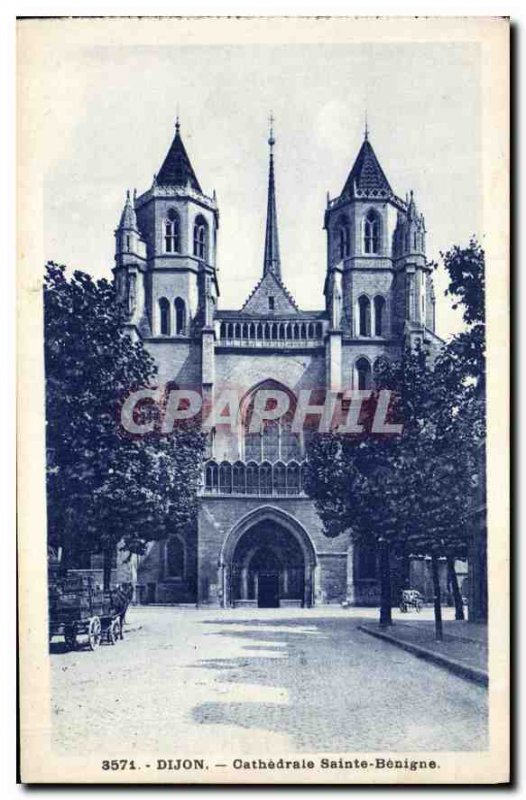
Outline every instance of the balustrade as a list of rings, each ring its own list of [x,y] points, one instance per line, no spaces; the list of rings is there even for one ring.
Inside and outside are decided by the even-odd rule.
[[[222,321],[219,326],[219,337],[221,342],[231,345],[239,345],[260,347],[269,346],[276,346],[289,347],[311,345],[319,345],[323,338],[323,324],[318,321],[236,321],[230,322]]]
[[[247,462],[239,461],[234,462],[209,460],[204,467],[204,481],[203,490],[205,494],[228,495],[281,496],[291,496],[303,494],[303,485],[305,462],[300,463],[295,461],[271,463],[267,461],[259,463],[252,461]]]

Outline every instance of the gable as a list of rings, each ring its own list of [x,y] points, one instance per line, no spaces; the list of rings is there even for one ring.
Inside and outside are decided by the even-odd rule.
[[[281,282],[272,272],[268,272],[256,286],[251,294],[246,301],[242,309],[243,312],[258,314],[266,314],[271,313],[278,314],[297,312],[298,308],[292,296]],[[273,310],[269,298],[273,298]]]

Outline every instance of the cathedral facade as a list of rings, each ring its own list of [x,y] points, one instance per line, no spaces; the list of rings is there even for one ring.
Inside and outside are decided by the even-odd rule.
[[[222,309],[216,264],[220,214],[215,194],[205,194],[184,146],[178,121],[173,142],[151,187],[141,195],[128,195],[116,235],[115,284],[119,301],[126,307],[126,326],[132,336],[142,340],[158,366],[158,384],[199,389],[209,400],[234,386],[240,397],[239,428],[224,430],[220,424],[211,430],[200,495],[197,529],[175,531],[165,540],[152,543],[137,565],[138,600],[147,603],[214,604],[226,607],[253,606],[269,607],[310,606],[323,603],[377,604],[379,596],[376,551],[354,547],[347,534],[327,539],[313,504],[303,492],[303,473],[308,431],[294,432],[288,415],[264,425],[260,432],[250,432],[248,423],[256,390],[277,387],[289,396],[292,409],[301,390],[370,389],[375,361],[381,357],[396,359],[404,346],[418,339],[433,347],[441,342],[435,331],[435,300],[431,272],[425,256],[425,224],[411,193],[403,200],[394,193],[366,134],[339,196],[327,200],[324,221],[327,249],[324,292],[318,310],[301,310],[285,285],[279,245],[274,156],[275,140],[271,129],[265,245],[261,278],[240,309]]]

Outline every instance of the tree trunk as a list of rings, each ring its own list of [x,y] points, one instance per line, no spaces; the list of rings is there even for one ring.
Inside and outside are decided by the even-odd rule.
[[[442,615],[441,610],[441,595],[439,577],[439,568],[438,555],[433,552],[432,559],[432,574],[434,594],[435,631],[437,641],[443,641]]]
[[[390,554],[389,543],[385,540],[380,540],[380,584],[381,594],[380,617],[379,623],[381,627],[387,627],[392,625],[391,600],[391,583]]]
[[[453,594],[455,609],[455,620],[460,621],[464,621],[464,610],[462,598],[455,569],[455,560],[453,556],[448,556],[447,558],[448,580]]]
[[[103,556],[103,591],[109,591],[111,587],[111,574],[113,561],[114,551],[114,547],[108,547],[104,549]]]
[[[68,546],[65,544],[61,546],[61,551],[62,549],[58,570],[58,574],[62,577],[66,577],[70,562],[70,551]]]

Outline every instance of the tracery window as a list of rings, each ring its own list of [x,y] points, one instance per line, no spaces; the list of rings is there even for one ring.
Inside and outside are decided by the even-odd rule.
[[[380,221],[378,215],[374,210],[370,209],[366,216],[364,224],[364,251],[368,254],[376,254],[379,252],[380,236]]]
[[[369,362],[366,358],[362,357],[357,360],[356,365],[357,381],[359,390],[366,390],[371,388],[371,367]]]
[[[182,334],[185,332],[186,324],[186,308],[184,300],[179,297],[174,300],[175,314],[175,334]]]
[[[359,336],[371,336],[371,306],[369,298],[363,295],[358,298],[359,318]]]
[[[179,218],[175,209],[171,208],[168,212],[167,217],[164,223],[164,233],[165,253],[175,253],[179,252]]]
[[[384,336],[385,334],[384,328],[385,306],[386,305],[385,300],[381,295],[377,295],[374,299],[375,321],[375,336]]]
[[[160,330],[161,335],[170,335],[170,304],[168,300],[164,297],[159,299],[158,304],[159,308],[159,312]]]
[[[198,216],[195,221],[193,235],[193,251],[194,255],[201,259],[206,260],[207,258],[207,224],[205,220],[202,216]]]

